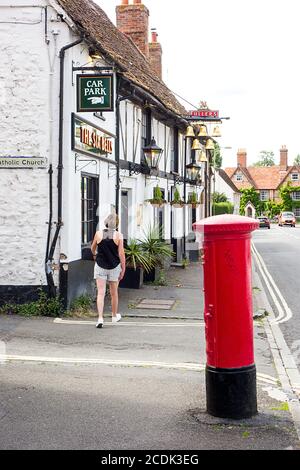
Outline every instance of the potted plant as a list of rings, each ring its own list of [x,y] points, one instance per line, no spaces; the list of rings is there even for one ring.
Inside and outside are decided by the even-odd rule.
[[[145,271],[144,276],[144,282],[154,282],[159,275],[159,271],[163,268],[165,263],[173,258],[174,254],[172,249],[162,238],[162,230],[157,226],[152,226],[150,225],[146,233],[145,231],[143,240],[139,240],[143,252],[148,254],[152,262],[152,266],[150,271]]]
[[[160,207],[164,205],[167,201],[163,199],[162,191],[161,190],[159,186],[158,185],[154,188],[153,197],[154,198],[147,200],[155,207]]]
[[[198,199],[197,194],[194,190],[189,196],[188,199],[188,203],[186,203],[194,209],[197,208],[200,204],[199,200]]]
[[[184,206],[184,202],[181,198],[180,193],[177,187],[176,186],[174,193],[174,197],[172,202],[171,200],[171,205],[175,208],[180,208]]]
[[[141,244],[137,240],[134,239],[130,240],[125,249],[126,263],[126,270],[125,275],[123,279],[120,283],[120,288],[128,288],[137,289],[142,288],[144,271],[149,272],[152,268],[154,264],[154,260],[148,253],[143,251]]]

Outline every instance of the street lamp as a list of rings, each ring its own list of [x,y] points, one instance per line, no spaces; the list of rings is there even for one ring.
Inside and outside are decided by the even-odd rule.
[[[155,137],[153,137],[150,144],[147,146],[143,148],[144,156],[148,166],[150,170],[152,169],[156,169],[156,171],[159,167],[159,164],[163,151],[164,150],[159,147],[158,147],[154,138]]]

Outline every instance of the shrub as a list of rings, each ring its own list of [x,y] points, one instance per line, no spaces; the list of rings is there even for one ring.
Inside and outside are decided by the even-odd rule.
[[[41,289],[39,291],[39,296],[37,301],[21,304],[14,304],[12,303],[3,305],[0,309],[0,314],[16,314],[22,316],[40,316],[57,317],[63,313],[63,308],[62,303],[59,297],[52,298],[48,298],[47,294]]]
[[[224,202],[220,203],[217,203],[213,204],[213,214],[216,215],[229,214],[233,214],[234,210],[234,205],[228,202]]]

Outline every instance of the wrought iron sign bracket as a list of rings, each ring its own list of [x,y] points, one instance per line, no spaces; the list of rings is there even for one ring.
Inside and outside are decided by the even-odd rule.
[[[97,169],[98,170],[98,161],[91,159],[85,159],[81,158],[81,156],[77,154],[75,154],[75,174],[81,171],[85,168],[91,164],[92,164],[96,165]],[[85,163],[85,165],[81,166],[80,167],[80,163]],[[98,174],[99,172],[97,171],[97,172]]]

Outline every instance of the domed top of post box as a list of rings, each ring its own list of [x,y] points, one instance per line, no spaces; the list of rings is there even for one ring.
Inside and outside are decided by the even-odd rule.
[[[211,217],[200,221],[193,224],[193,230],[206,233],[246,232],[251,232],[259,228],[259,222],[255,219],[243,216],[235,215],[224,214],[222,215]]]

